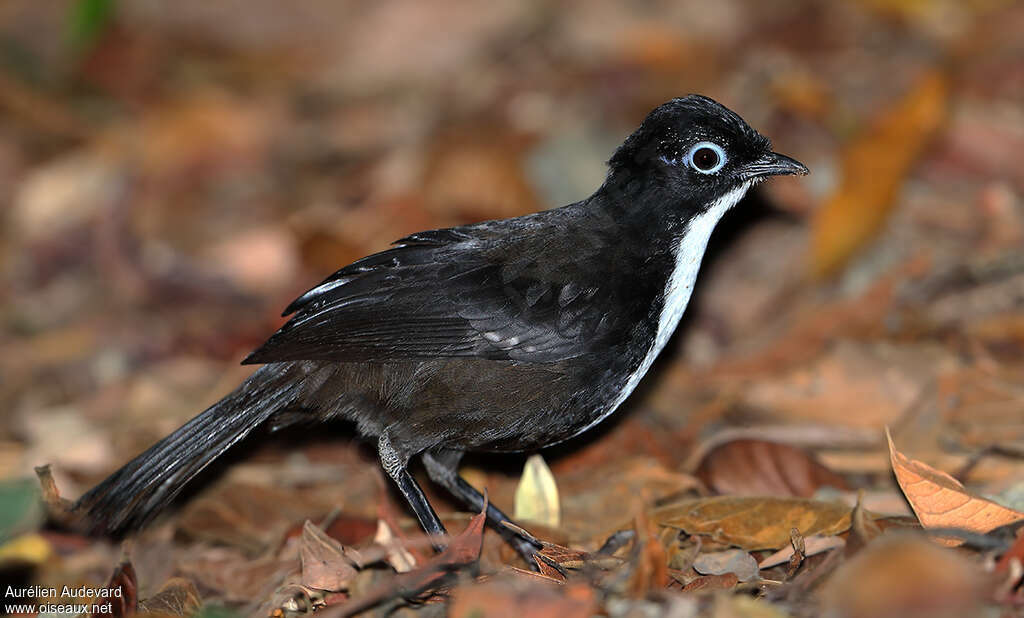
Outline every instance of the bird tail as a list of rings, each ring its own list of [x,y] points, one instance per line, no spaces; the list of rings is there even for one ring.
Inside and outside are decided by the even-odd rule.
[[[73,505],[73,510],[81,513],[94,532],[116,535],[143,526],[171,502],[187,483],[232,446],[264,422],[276,411],[293,402],[301,385],[301,365],[297,363],[282,363],[263,366],[234,391],[136,457],[85,494]]]

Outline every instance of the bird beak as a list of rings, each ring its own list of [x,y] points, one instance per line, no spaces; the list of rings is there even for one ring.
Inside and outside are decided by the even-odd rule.
[[[776,175],[806,175],[810,172],[807,167],[798,161],[782,154],[771,152],[742,167],[740,173],[744,180],[763,178]]]

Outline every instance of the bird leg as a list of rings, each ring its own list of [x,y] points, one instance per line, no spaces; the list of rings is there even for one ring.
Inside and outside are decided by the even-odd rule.
[[[407,469],[407,462],[391,444],[386,431],[380,434],[378,442],[378,449],[382,467],[388,475],[395,483],[415,514],[425,532],[430,536],[432,545],[438,553],[444,551],[446,545],[443,539],[447,533],[437,514],[427,500],[420,487]]]
[[[446,450],[436,450],[423,453],[422,458],[429,477],[465,503],[472,509],[479,511],[484,509],[485,497],[458,474],[457,467],[462,455],[462,451]],[[505,522],[513,523],[509,517],[488,501],[486,515],[487,522],[522,556],[530,567],[536,571],[537,567],[534,558],[543,545],[539,540],[517,526],[513,529],[505,525]]]

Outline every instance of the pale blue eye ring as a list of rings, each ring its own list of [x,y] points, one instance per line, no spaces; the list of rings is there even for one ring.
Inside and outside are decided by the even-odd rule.
[[[713,174],[717,172],[725,165],[727,158],[724,149],[715,143],[705,141],[698,143],[691,147],[686,156],[686,161],[689,166],[696,171],[702,174]]]

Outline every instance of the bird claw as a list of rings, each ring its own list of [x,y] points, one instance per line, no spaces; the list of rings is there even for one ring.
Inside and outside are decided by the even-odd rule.
[[[501,521],[501,525],[514,534],[517,539],[527,543],[537,549],[542,549],[545,544],[530,533],[524,529],[508,520]]]
[[[547,556],[542,553],[546,545],[526,530],[507,520],[500,522],[505,529],[506,534],[502,534],[534,572],[542,570],[540,562],[552,567],[564,575],[564,571]]]

